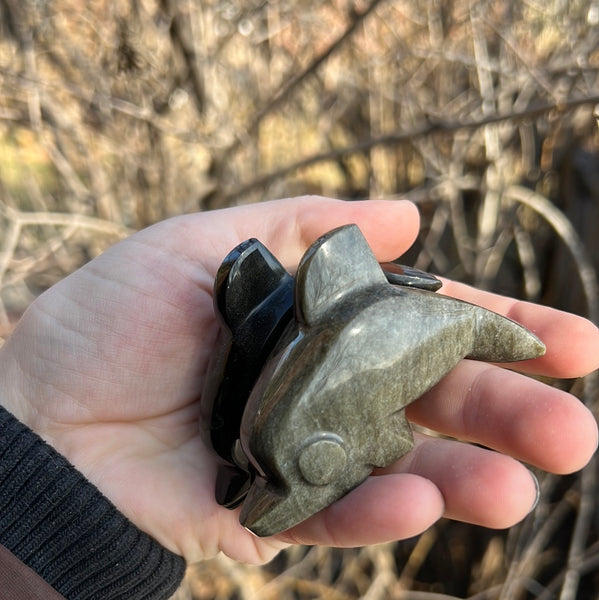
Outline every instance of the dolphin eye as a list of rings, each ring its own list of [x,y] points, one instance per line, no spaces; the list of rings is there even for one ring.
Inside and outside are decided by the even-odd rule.
[[[299,456],[298,465],[302,476],[309,484],[322,486],[326,485],[338,479],[345,469],[347,459],[347,455],[343,445],[343,440],[337,435],[330,433],[321,433],[308,439]]]

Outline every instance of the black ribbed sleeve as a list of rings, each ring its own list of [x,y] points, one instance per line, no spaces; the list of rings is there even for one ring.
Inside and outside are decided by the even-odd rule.
[[[80,473],[62,456],[0,406],[0,543],[38,574],[68,600],[160,600],[169,598],[175,591],[183,578],[185,567],[184,559],[167,550],[132,524]]]

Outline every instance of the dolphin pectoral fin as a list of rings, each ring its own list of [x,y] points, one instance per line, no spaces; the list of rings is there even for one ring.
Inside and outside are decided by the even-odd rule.
[[[291,509],[287,508],[288,496],[284,490],[279,489],[262,477],[256,477],[245,499],[240,516],[240,521],[242,525],[260,537],[270,536],[289,528],[295,524],[295,515]]]
[[[230,465],[221,464],[218,469],[215,487],[215,498],[218,504],[227,508],[232,509],[240,505],[246,496],[251,483],[251,479],[248,473],[237,467]]]
[[[396,261],[381,263],[381,267],[389,283],[396,285],[415,288],[433,292],[439,290],[442,286],[441,280],[431,274],[416,268],[403,265]]]
[[[256,477],[245,499],[240,516],[240,521],[242,525],[257,535],[263,537],[275,535],[296,525],[330,505],[356,487],[366,479],[372,470],[372,466],[357,465],[344,478],[330,485],[311,485],[296,479],[289,487],[279,487],[261,477]]]
[[[542,356],[546,350],[545,346],[539,338],[527,329],[512,320],[480,307],[474,305],[476,333],[473,337],[473,346],[467,357],[472,359],[496,362],[512,362],[536,358]]]

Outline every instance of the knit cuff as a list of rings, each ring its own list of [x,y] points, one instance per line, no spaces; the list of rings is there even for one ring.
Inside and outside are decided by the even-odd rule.
[[[182,558],[167,550],[149,536],[138,529],[62,456],[0,406],[0,543],[39,575],[68,600],[161,600],[169,598],[176,590],[184,575],[185,563]]]

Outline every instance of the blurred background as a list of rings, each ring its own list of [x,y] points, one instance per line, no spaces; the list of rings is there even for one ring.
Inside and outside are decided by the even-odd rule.
[[[92,0],[0,0],[0,339],[7,336],[27,305],[42,291],[129,233],[169,216],[294,195],[321,194],[344,198],[410,198],[420,206],[424,224],[418,241],[403,262],[485,288],[599,319],[599,0],[369,0],[270,0]],[[540,474],[543,500],[522,525],[500,532],[443,520],[417,539],[360,549],[293,548],[263,568],[242,566],[222,557],[192,567],[175,600],[290,598],[439,600],[448,598],[582,600],[599,598],[599,511],[597,507],[597,465],[595,460],[580,473],[565,478]],[[556,382],[597,411],[599,395],[596,374],[583,380]]]

